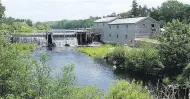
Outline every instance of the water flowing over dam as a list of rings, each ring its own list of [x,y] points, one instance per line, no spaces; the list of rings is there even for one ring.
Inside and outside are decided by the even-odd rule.
[[[51,46],[53,45],[58,47],[62,47],[66,45],[73,46],[85,45],[91,42],[92,40],[91,34],[92,34],[90,30],[85,29],[81,30],[64,30],[60,29],[62,30],[52,30],[48,31],[45,33],[38,33],[22,34],[16,34],[12,36],[11,41],[15,43],[26,43],[35,44],[41,46]]]

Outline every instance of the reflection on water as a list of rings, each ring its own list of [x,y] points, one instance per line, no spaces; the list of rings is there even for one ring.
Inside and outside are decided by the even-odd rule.
[[[89,85],[95,85],[100,89],[103,91],[107,91],[110,84],[114,84],[117,80],[122,79],[124,79],[130,81],[135,78],[138,80],[142,80],[138,78],[147,78],[145,77],[139,77],[142,76],[137,74],[135,75],[134,75],[135,73],[131,76],[128,75],[128,72],[124,71],[123,72],[119,70],[115,71],[103,61],[99,60],[94,60],[86,55],[75,51],[75,48],[69,47],[65,47],[61,48],[42,48],[35,51],[34,54],[35,58],[39,60],[41,54],[43,53],[47,53],[50,55],[51,59],[51,60],[47,62],[54,70],[55,73],[60,72],[62,67],[66,66],[67,65],[73,64],[75,67],[76,78],[76,82],[78,86]],[[148,81],[148,79],[144,79],[147,81]]]

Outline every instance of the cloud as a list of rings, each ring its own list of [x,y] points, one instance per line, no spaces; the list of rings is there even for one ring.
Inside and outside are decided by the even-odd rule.
[[[5,5],[6,9],[6,13],[5,11],[6,16],[11,16],[17,18],[26,18],[31,19],[36,22],[37,21],[48,21],[52,20],[71,19],[82,19],[87,18],[90,16],[101,16],[110,14],[113,12],[119,13],[127,11],[132,8],[131,7],[132,0],[2,0],[2,3]],[[155,7],[160,5],[164,0],[137,0],[138,3],[142,5],[146,5],[145,4],[149,7]],[[180,0],[183,2],[188,3],[188,0]]]

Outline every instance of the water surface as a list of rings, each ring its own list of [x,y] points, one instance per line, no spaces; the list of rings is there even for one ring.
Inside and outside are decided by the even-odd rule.
[[[110,85],[115,83],[116,81],[120,79],[124,79],[128,81],[130,81],[135,78],[142,78],[141,75],[132,75],[134,76],[128,75],[125,71],[125,74],[124,74],[120,72],[114,72],[112,68],[103,61],[99,61],[95,60],[84,54],[76,51],[75,48],[71,47],[63,47],[61,48],[41,48],[35,51],[34,54],[35,57],[38,61],[39,59],[41,54],[42,54],[46,53],[50,55],[51,59],[47,63],[54,69],[54,73],[56,73],[60,72],[63,67],[68,65],[73,64],[75,67],[74,71],[76,75],[76,82],[77,86],[82,86],[86,85],[90,86],[95,85],[100,89],[103,91],[109,90],[108,89]]]

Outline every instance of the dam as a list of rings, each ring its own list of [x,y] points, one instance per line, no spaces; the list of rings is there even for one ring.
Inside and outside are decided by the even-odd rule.
[[[51,30],[47,31],[44,33],[35,33],[19,34],[15,34],[10,37],[12,38],[8,38],[14,43],[24,43],[35,44],[41,46],[53,46],[62,47],[67,45],[70,46],[79,46],[86,45],[92,42],[93,40],[93,34],[90,29],[81,29],[75,30],[61,29],[57,29],[55,30]]]

